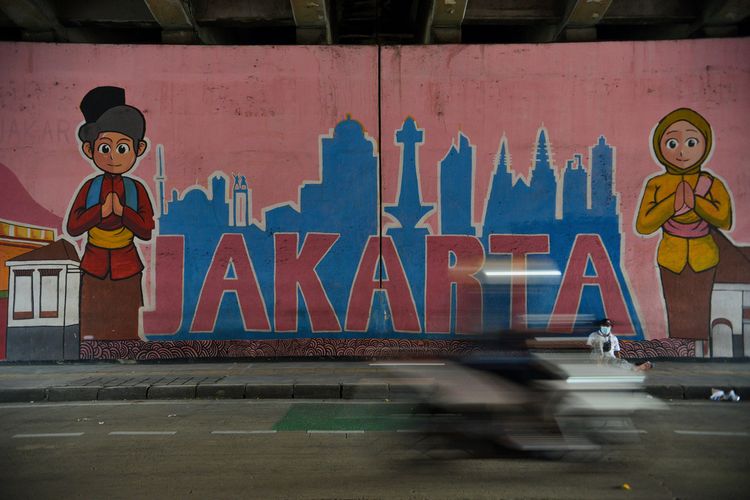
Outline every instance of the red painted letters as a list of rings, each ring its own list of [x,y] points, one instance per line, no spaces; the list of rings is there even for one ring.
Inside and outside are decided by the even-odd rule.
[[[527,306],[526,254],[544,254],[549,253],[549,235],[500,235],[492,234],[490,238],[490,253],[511,254],[511,294],[512,298],[511,307],[511,328],[516,329],[525,329],[527,325],[526,318]]]
[[[154,310],[141,309],[140,336],[159,334],[172,335],[178,332],[182,326],[183,303],[184,245],[184,236],[159,236],[155,238],[154,268],[158,267],[159,271],[155,277],[154,302]]]
[[[572,331],[574,324],[574,319],[577,314],[584,286],[591,285],[599,287],[606,316],[612,319],[618,326],[617,334],[629,335],[634,333],[634,328],[629,315],[609,256],[599,236],[595,234],[578,234],[575,240],[553,312],[553,316],[559,316],[566,319],[562,321],[555,321],[555,325],[560,325],[562,331]],[[596,276],[586,276],[586,266],[589,258],[596,272]]]
[[[238,301],[243,324],[244,330],[270,331],[270,325],[265,306],[243,236],[235,233],[223,234],[218,244],[203,284],[190,332],[213,332],[217,315],[225,292],[235,292]],[[231,264],[234,270],[234,277],[226,277]]]
[[[480,333],[482,326],[482,287],[474,275],[481,270],[484,263],[484,252],[481,243],[476,237],[459,235],[426,236],[425,322],[427,331],[431,333],[450,333],[452,319],[451,308],[454,283],[456,287],[455,299],[456,306],[455,333]]]
[[[298,286],[302,293],[309,316],[313,332],[333,332],[342,331],[339,322],[315,268],[325,256],[340,236],[336,234],[309,233],[306,237],[301,251],[297,253],[299,233],[276,233],[274,237],[275,247],[275,258],[274,287],[275,299],[274,316],[275,330],[281,332],[296,332],[298,328]]]
[[[382,288],[385,292],[392,315],[394,330],[398,332],[410,332],[419,333],[421,329],[413,297],[399,256],[391,237],[385,235],[382,239],[382,261],[387,279],[382,279]],[[372,236],[368,241],[359,266],[352,288],[347,312],[346,327],[347,331],[366,331],[368,327],[374,292],[379,289],[379,281],[373,279],[377,268],[379,247],[378,237]]]

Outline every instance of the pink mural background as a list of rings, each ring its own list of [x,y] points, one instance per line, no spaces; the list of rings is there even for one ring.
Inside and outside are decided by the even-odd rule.
[[[490,180],[495,167],[501,138],[507,137],[513,171],[525,177],[532,163],[538,127],[545,126],[549,134],[553,161],[558,172],[575,153],[582,153],[587,165],[589,148],[602,134],[616,150],[615,190],[619,193],[624,251],[624,265],[647,338],[666,337],[666,317],[655,258],[658,234],[643,238],[635,232],[633,224],[645,178],[664,171],[650,153],[650,132],[665,114],[679,107],[689,107],[701,113],[714,128],[714,152],[705,167],[725,180],[734,200],[734,224],[729,234],[737,244],[750,244],[750,196],[750,172],[745,165],[747,135],[750,125],[750,63],[745,56],[750,50],[748,39],[665,42],[484,46],[383,47],[382,57],[383,203],[392,203],[396,199],[400,149],[393,141],[393,133],[408,114],[426,134],[418,155],[423,202],[435,203],[438,165],[462,131],[476,148],[474,221],[481,220]],[[437,230],[437,210],[426,221]]]
[[[300,181],[319,179],[319,135],[327,133],[348,114],[360,122],[371,136],[377,129],[377,72],[375,47],[274,47],[222,47],[65,45],[0,43],[0,66],[4,67],[0,83],[0,161],[12,170],[35,200],[61,219],[81,181],[94,170],[81,156],[75,133],[82,120],[79,103],[88,90],[98,86],[115,85],[126,88],[128,102],[138,106],[145,116],[150,148],[132,173],[153,185],[156,144],[164,144],[169,187],[181,191],[193,184],[204,185],[213,171],[242,172],[253,189],[253,213],[259,216],[263,207],[297,199]]]
[[[393,133],[411,116],[425,133],[419,156],[421,194],[425,203],[437,202],[437,167],[462,132],[476,148],[473,219],[480,222],[501,139],[507,138],[513,171],[527,177],[539,126],[544,126],[549,134],[553,162],[558,171],[578,152],[588,161],[588,150],[602,134],[616,150],[615,188],[620,201],[624,267],[647,339],[666,337],[666,320],[655,257],[658,236],[642,237],[634,232],[633,221],[645,179],[662,171],[650,152],[650,132],[660,118],[677,107],[691,107],[707,118],[714,130],[714,153],[705,166],[723,179],[731,192],[735,217],[730,236],[737,244],[750,244],[750,200],[747,195],[750,173],[745,167],[745,135],[750,128],[750,80],[749,43],[748,39],[663,42],[488,46],[352,47],[208,47],[63,45],[14,43],[0,44],[0,174],[3,181],[0,218],[61,229],[62,220],[80,183],[94,171],[81,154],[75,131],[82,120],[79,105],[83,96],[95,86],[114,85],[126,88],[127,100],[145,114],[149,149],[132,173],[154,189],[157,144],[164,145],[168,188],[181,191],[195,184],[205,186],[212,172],[242,173],[252,188],[252,215],[257,220],[266,207],[297,201],[301,182],[320,180],[320,138],[350,114],[374,140],[381,136],[382,201],[386,204],[395,202],[401,164]],[[151,243],[137,243],[146,262],[145,299],[148,307],[154,279],[148,274]],[[426,221],[437,230],[437,211]],[[22,198],[25,190],[33,200]],[[383,214],[384,225],[392,220]]]
[[[130,174],[146,181],[155,197],[156,144],[164,145],[169,188],[180,192],[193,185],[205,186],[212,171],[243,173],[253,190],[252,217],[261,218],[263,208],[287,202],[297,202],[301,182],[319,180],[319,139],[350,113],[373,136],[377,130],[377,71],[375,47],[226,47],[69,45],[8,43],[0,46],[0,163],[9,169],[37,204],[29,214],[29,201],[12,188],[0,201],[0,215],[12,221],[57,228],[58,237],[70,201],[83,179],[95,172],[82,155],[75,132],[83,120],[79,107],[82,97],[95,86],[115,85],[125,88],[128,102],[138,107],[145,116],[149,149]],[[138,245],[145,264],[144,297],[147,305],[151,302],[153,281],[149,275],[152,242],[142,242]],[[84,238],[78,242],[82,251]]]

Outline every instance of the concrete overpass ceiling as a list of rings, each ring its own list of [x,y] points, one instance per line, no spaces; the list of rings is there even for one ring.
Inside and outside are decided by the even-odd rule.
[[[17,40],[21,39],[22,34],[22,30],[17,26],[13,22],[1,9],[0,12],[0,41]]]
[[[344,44],[541,43],[607,40],[641,40],[747,36],[750,22],[750,0],[97,0],[0,0],[0,40],[61,42],[120,43],[234,44]]]

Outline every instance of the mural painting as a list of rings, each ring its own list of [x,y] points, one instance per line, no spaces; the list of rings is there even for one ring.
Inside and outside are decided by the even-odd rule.
[[[667,172],[649,178],[645,184],[636,222],[638,233],[650,234],[662,229],[657,255],[661,282],[668,319],[669,337],[693,339],[700,342],[699,350],[707,352],[710,348],[709,340],[715,340],[716,348],[733,350],[735,343],[738,351],[743,352],[742,337],[738,335],[738,341],[711,338],[712,327],[719,325],[733,327],[742,333],[742,322],[726,325],[727,319],[712,322],[712,300],[719,265],[726,269],[723,280],[750,289],[750,248],[736,248],[721,231],[730,229],[732,224],[732,202],[730,193],[720,178],[705,169],[704,164],[710,156],[713,145],[713,135],[711,127],[704,117],[692,109],[681,108],[671,112],[659,121],[652,134],[652,144],[654,156]]]
[[[141,287],[143,265],[133,239],[149,240],[154,227],[153,210],[147,188],[139,181],[125,174],[131,171],[147,149],[147,143],[144,139],[145,120],[139,109],[125,104],[125,90],[117,87],[96,87],[84,96],[80,106],[86,122],[77,130],[83,153],[99,172],[85,181],[76,195],[67,216],[66,231],[73,238],[86,234],[87,240],[81,264],[80,307],[81,339],[120,340],[137,338],[139,309],[143,305]]]
[[[377,165],[374,143],[356,121],[349,117],[338,124],[331,135],[321,139],[322,181],[301,186],[299,207],[285,204],[263,212],[264,226],[241,223],[254,192],[220,171],[212,174],[208,190],[194,188],[157,201],[166,213],[159,218],[160,233],[157,237],[156,309],[144,311],[144,336],[169,334],[173,340],[214,339],[219,335],[231,340],[240,332],[252,332],[253,338],[275,338],[282,333],[313,337],[321,333],[338,333],[344,338],[370,337],[431,338],[482,333],[491,328],[510,329],[510,307],[514,306],[515,328],[546,328],[546,324],[527,323],[526,316],[546,312],[569,318],[568,331],[572,330],[577,313],[588,319],[607,313],[621,321],[624,335],[643,337],[618,261],[619,241],[616,229],[619,222],[612,186],[613,151],[602,136],[594,149],[597,160],[593,170],[601,176],[593,185],[597,198],[594,206],[558,223],[553,209],[541,209],[549,202],[536,193],[557,192],[544,129],[539,134],[534,177],[529,186],[512,186],[504,146],[484,220],[484,238],[466,218],[471,200],[472,147],[464,136],[460,149],[452,148],[441,168],[441,200],[449,200],[452,210],[442,212],[440,233],[420,225],[420,220],[435,208],[422,204],[417,173],[418,148],[424,133],[410,117],[394,135],[403,149],[398,201],[383,208],[398,224],[387,224],[383,238],[378,238]],[[554,269],[533,301],[517,301],[513,304],[502,297],[518,297],[513,288],[526,289],[526,283],[493,278],[493,271],[486,271],[489,257],[511,255],[513,269],[534,268],[534,255],[553,256]],[[159,287],[160,244],[177,237],[181,266],[171,270],[175,275],[199,277],[200,288]],[[588,180],[579,157],[568,165],[568,186],[567,214],[586,194]],[[532,230],[516,228],[503,203],[513,203],[539,214]],[[559,240],[556,224],[580,225],[580,229]],[[213,218],[212,228],[196,227],[192,221]],[[180,307],[162,310],[158,307],[163,296],[170,305],[180,301]],[[599,288],[584,294],[584,283]],[[168,178],[170,172],[161,165],[158,172]],[[500,295],[487,293],[494,284]],[[326,213],[341,214],[337,217],[322,217]]]
[[[622,337],[624,356],[747,356],[750,351],[750,304],[747,245],[750,240],[750,221],[741,215],[747,208],[748,171],[742,168],[743,146],[740,130],[747,126],[750,95],[741,87],[750,82],[738,69],[748,67],[733,51],[747,49],[744,39],[698,43],[574,44],[551,46],[384,47],[382,54],[383,130],[399,127],[405,113],[416,118],[425,135],[419,153],[423,205],[436,207],[420,223],[432,233],[451,231],[480,238],[492,267],[511,284],[483,282],[484,306],[496,312],[484,321],[489,330],[524,327],[577,334],[589,318],[615,315],[613,332]],[[695,188],[698,175],[687,176],[682,191],[690,209],[673,217],[678,207],[645,232],[639,214],[648,179],[667,168],[657,157],[652,144],[654,129],[663,117],[682,108],[699,111],[707,123],[701,139],[712,138],[703,156],[690,165],[714,179],[706,195]],[[660,242],[669,240],[670,218],[676,223],[693,223],[701,217],[716,248],[713,264],[700,262],[712,277],[702,293],[679,283],[676,289],[662,279]],[[384,205],[398,197],[398,152],[383,140],[382,157]],[[460,151],[464,159],[464,176],[449,173]],[[673,318],[688,308],[692,313],[689,330]],[[496,255],[488,246],[494,238],[513,250]],[[669,190],[660,189],[657,202],[677,191],[677,181]],[[660,133],[684,117],[669,117]],[[460,211],[461,225],[445,223]],[[526,274],[513,276],[513,260]],[[514,280],[526,296],[511,292]],[[612,279],[607,279],[607,259],[612,262]],[[518,236],[527,234],[538,239],[521,242]],[[698,242],[692,235],[682,240],[692,246]],[[690,251],[687,260],[707,258]],[[557,270],[561,277],[542,276]],[[597,250],[597,239],[605,251]]]
[[[14,223],[10,221],[0,220],[0,262],[1,266],[0,271],[0,316],[0,359],[6,359],[7,344],[14,341],[7,339],[7,331],[9,318],[21,319],[31,311],[32,298],[29,293],[23,294],[27,297],[24,302],[19,301],[15,309],[8,309],[9,288],[11,284],[11,275],[9,267],[5,265],[9,260],[46,245],[54,241],[56,237],[56,230],[52,228],[31,227]],[[25,214],[25,218],[33,217],[33,214]],[[9,190],[17,186],[6,185]]]
[[[509,330],[581,336],[598,317],[612,317],[625,354],[636,356],[738,355],[748,349],[750,289],[745,246],[749,222],[741,218],[747,174],[728,160],[742,142],[734,130],[748,119],[719,100],[682,98],[708,117],[674,103],[661,76],[648,93],[636,81],[622,82],[621,69],[604,61],[595,64],[601,80],[653,98],[660,106],[611,114],[621,103],[613,86],[605,100],[598,83],[571,80],[567,66],[551,67],[549,61],[593,60],[604,51],[613,60],[642,45],[654,45],[660,61],[669,61],[694,46],[622,43],[523,48],[520,55],[502,47],[281,48],[251,47],[236,50],[181,47],[64,47],[54,60],[33,44],[3,44],[0,49],[3,61],[33,60],[34,73],[16,65],[2,87],[8,89],[0,104],[10,109],[0,131],[4,181],[16,183],[25,198],[0,206],[0,218],[50,230],[32,246],[8,256],[6,359],[225,357],[236,356],[432,354],[472,349],[467,339]],[[724,91],[740,108],[749,101],[735,55],[739,41],[697,43],[722,72]],[[103,53],[122,61],[142,61],[145,79],[137,80],[125,69],[105,76],[92,73],[86,61]],[[585,100],[600,98],[601,109],[583,108],[577,88],[586,86]],[[677,109],[659,122],[648,144],[648,131],[661,118],[652,109]],[[61,167],[50,172],[40,159],[54,153]],[[23,122],[21,111],[48,124],[36,129]],[[66,81],[50,79],[59,64],[67,65]],[[0,244],[23,244],[9,229]],[[667,172],[655,176],[650,154]],[[382,73],[375,73],[377,50],[382,50]],[[42,152],[30,146],[50,137]],[[24,206],[52,214],[46,220]],[[546,108],[533,99],[549,94]],[[518,86],[520,76],[535,84]]]

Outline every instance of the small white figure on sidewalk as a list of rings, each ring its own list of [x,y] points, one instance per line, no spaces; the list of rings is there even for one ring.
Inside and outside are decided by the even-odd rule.
[[[712,388],[711,393],[710,399],[714,401],[725,401],[740,402],[740,396],[736,394],[734,390],[730,390],[728,393],[720,389]]]
[[[590,334],[587,340],[587,345],[591,346],[591,357],[601,364],[607,364],[637,371],[643,371],[651,369],[653,366],[651,362],[647,361],[639,365],[634,365],[620,358],[620,348],[619,341],[616,336],[612,333],[612,321],[606,318],[601,321],[599,330]]]

